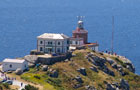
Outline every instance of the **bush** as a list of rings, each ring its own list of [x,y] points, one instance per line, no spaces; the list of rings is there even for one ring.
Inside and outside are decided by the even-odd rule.
[[[9,89],[9,84],[7,83],[3,83],[3,86],[8,89]]]
[[[59,87],[61,87],[61,80],[57,79],[53,79],[49,78],[50,79],[45,80],[46,82],[51,84],[52,85]]]
[[[40,76],[35,75],[34,78],[39,79],[40,79]]]
[[[39,89],[35,87],[28,84],[28,85],[25,86],[25,89],[21,89],[24,90],[39,90]]]

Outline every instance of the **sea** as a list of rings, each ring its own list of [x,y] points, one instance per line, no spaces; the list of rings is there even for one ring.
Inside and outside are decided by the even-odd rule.
[[[114,16],[114,51],[118,54],[126,57],[131,60],[134,65],[136,69],[136,74],[140,74],[140,0],[0,0],[0,61],[6,58],[13,58],[22,57],[30,53],[30,50],[37,49],[37,36],[44,33],[63,33],[69,36],[72,36],[72,30],[76,29],[78,20],[77,16],[84,16],[83,20],[85,29],[89,31],[88,38],[89,42],[98,42],[100,46],[99,47],[100,51],[110,50],[111,46],[112,32],[112,16]]]

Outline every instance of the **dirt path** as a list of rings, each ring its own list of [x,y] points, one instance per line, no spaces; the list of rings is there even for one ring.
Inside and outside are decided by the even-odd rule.
[[[17,78],[15,79],[26,84],[29,84],[35,87],[39,88],[39,90],[43,90],[43,86],[36,84],[34,84],[30,82],[24,80],[19,77],[21,76],[10,74],[6,74],[7,76],[13,78],[11,77]]]

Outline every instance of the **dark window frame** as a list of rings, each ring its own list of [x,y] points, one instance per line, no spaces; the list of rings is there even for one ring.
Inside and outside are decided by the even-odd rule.
[[[60,41],[59,43],[58,41],[58,45],[61,45]]]
[[[43,49],[44,48],[40,47],[40,51],[43,51]]]
[[[43,44],[43,41],[40,41],[40,44]]]
[[[9,67],[12,68],[12,64],[10,64]]]

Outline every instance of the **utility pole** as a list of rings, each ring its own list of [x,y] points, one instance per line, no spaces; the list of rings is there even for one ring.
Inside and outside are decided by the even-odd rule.
[[[114,50],[114,16],[112,16],[112,35],[111,48],[111,53],[113,56]]]

